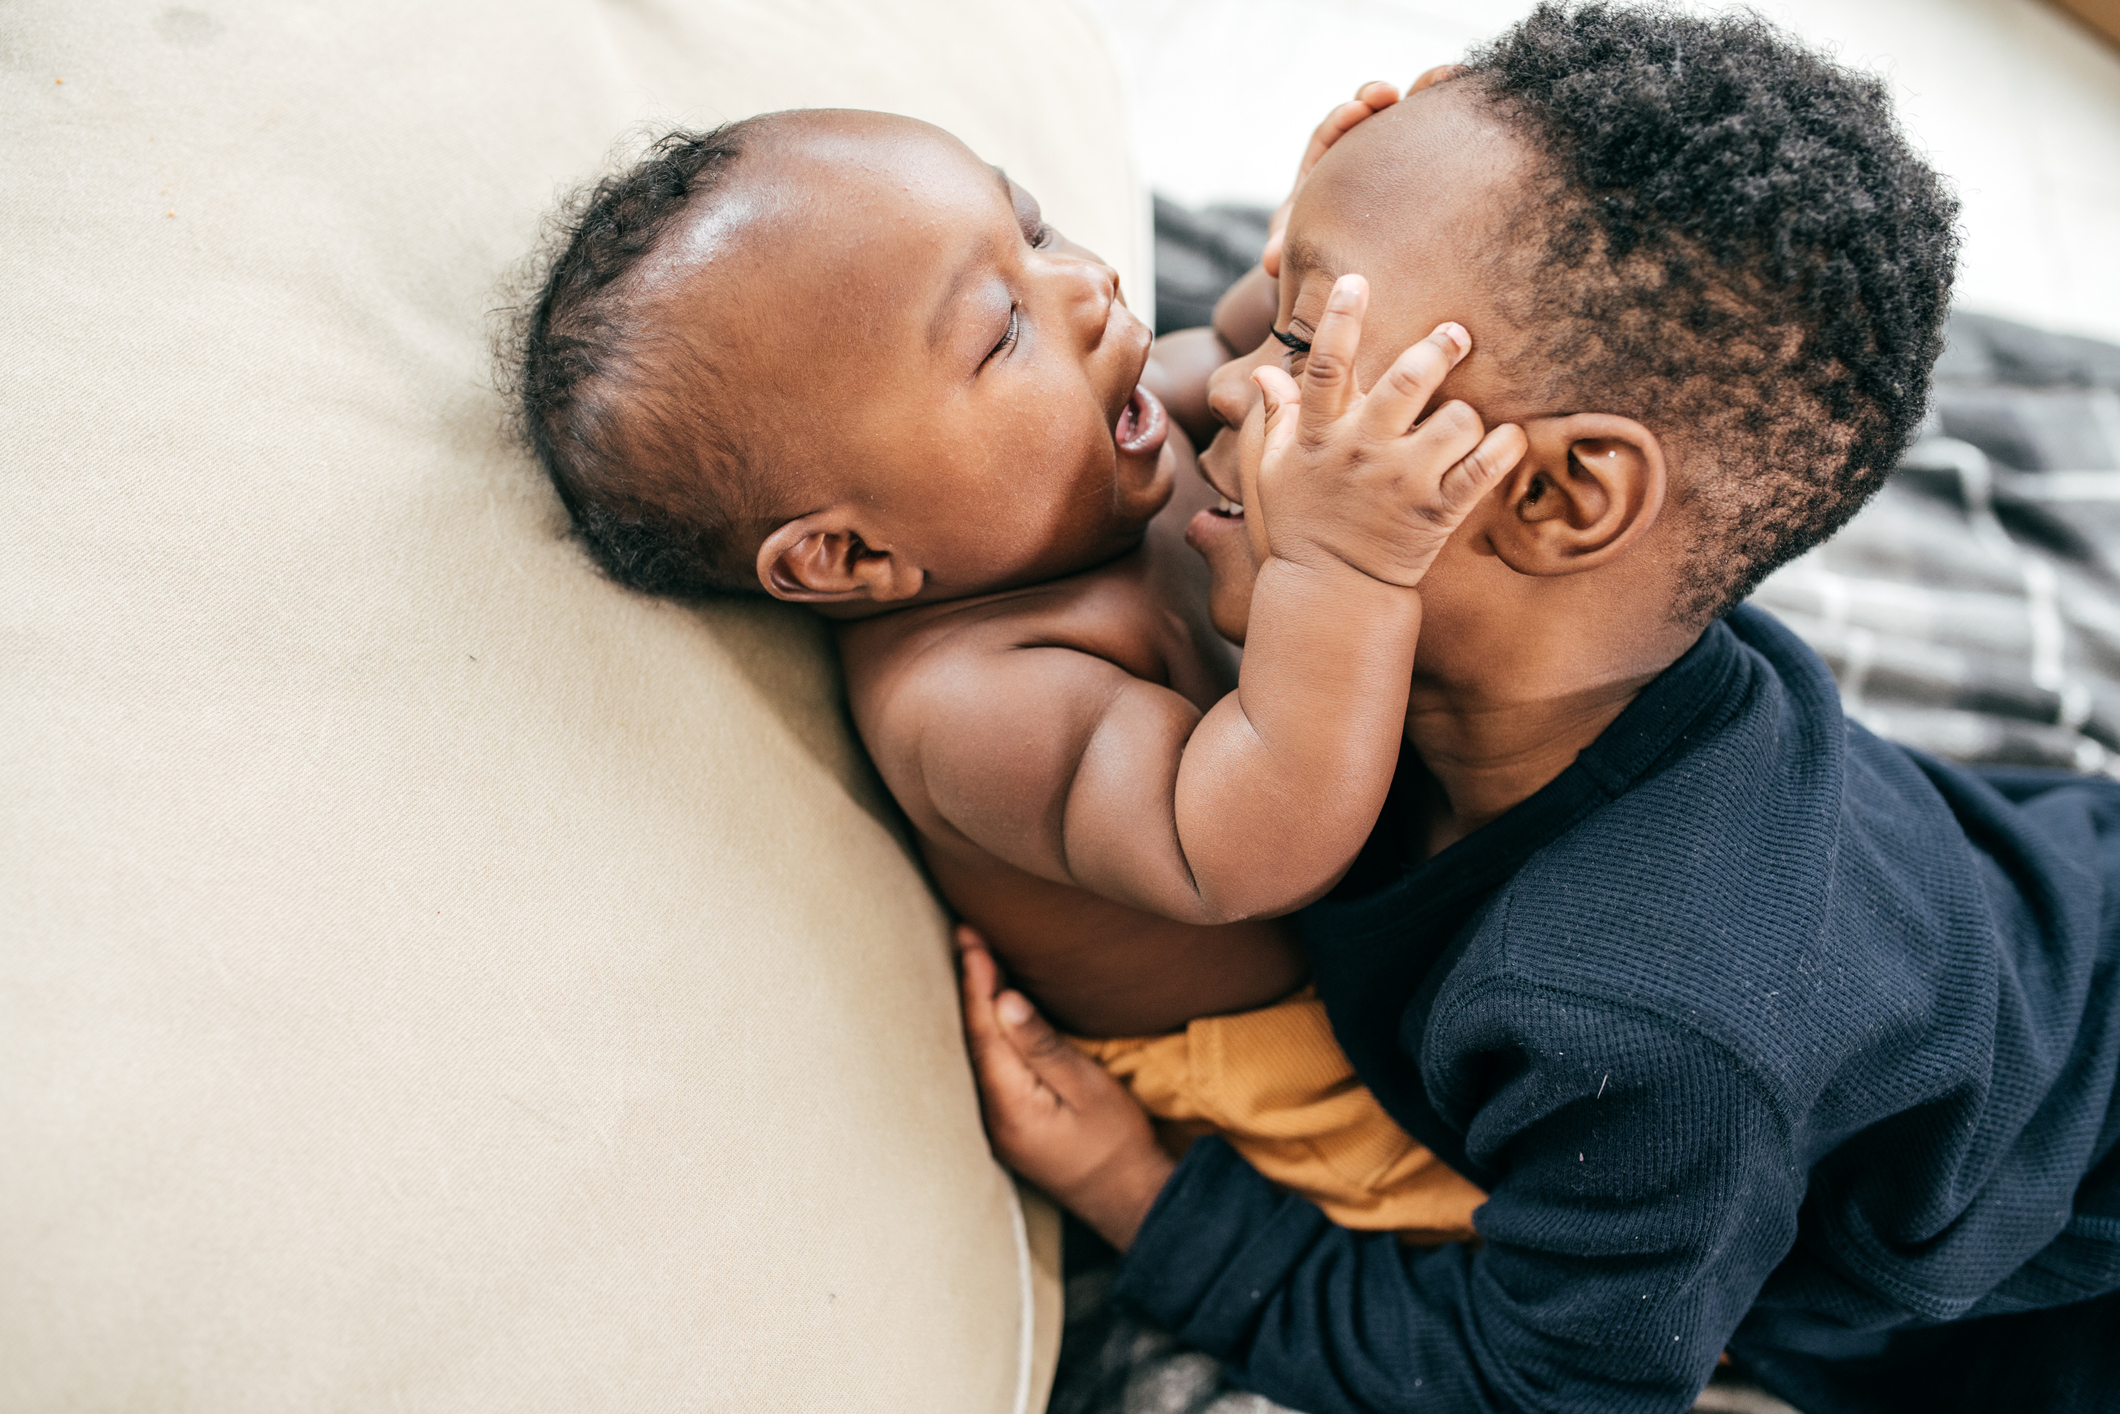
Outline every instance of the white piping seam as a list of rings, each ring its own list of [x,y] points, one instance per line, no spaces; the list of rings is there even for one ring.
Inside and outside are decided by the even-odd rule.
[[[1019,1367],[1013,1414],[1030,1414],[1032,1373],[1035,1361],[1036,1333],[1035,1289],[1033,1279],[1033,1258],[1030,1247],[1027,1225],[1020,1194],[1013,1180],[1005,1180],[1008,1194],[1019,1270],[1020,1333],[1019,1338]]]

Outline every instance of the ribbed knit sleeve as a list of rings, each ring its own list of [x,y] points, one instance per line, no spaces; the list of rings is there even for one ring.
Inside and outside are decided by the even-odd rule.
[[[1669,1020],[1593,999],[1497,984],[1437,1021],[1453,1069],[1437,1079],[1447,1099],[1474,1099],[1467,1152],[1500,1179],[1475,1219],[1483,1243],[1424,1251],[1333,1227],[1307,1202],[1277,1193],[1218,1140],[1196,1144],[1154,1207],[1122,1269],[1119,1297],[1184,1340],[1220,1357],[1253,1389],[1308,1414],[1378,1414],[1403,1410],[1676,1411],[1688,1408],[1761,1284],[1792,1243],[1806,1173],[1771,1095],[1716,1043]],[[1480,1093],[1449,1095],[1470,1082]]]

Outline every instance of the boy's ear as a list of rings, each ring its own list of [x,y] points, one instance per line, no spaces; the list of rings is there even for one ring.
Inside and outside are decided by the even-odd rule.
[[[1529,447],[1506,481],[1500,499],[1502,511],[1490,521],[1488,539],[1499,559],[1521,574],[1542,576],[1566,575],[1602,566],[1623,553],[1661,514],[1668,490],[1668,466],[1658,438],[1633,419],[1607,414],[1579,414],[1522,423]]]
[[[890,550],[869,544],[851,507],[836,507],[787,521],[766,536],[755,563],[761,585],[775,597],[797,603],[825,604],[861,601],[888,603],[912,598],[924,585],[924,571]]]

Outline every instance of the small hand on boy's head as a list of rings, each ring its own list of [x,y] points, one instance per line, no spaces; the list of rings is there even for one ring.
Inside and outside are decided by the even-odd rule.
[[[841,614],[1052,579],[1125,552],[1171,493],[1162,409],[1139,386],[1151,335],[1121,300],[1115,271],[1047,226],[1029,195],[938,128],[890,115],[830,111],[769,115],[739,125],[706,179],[664,183],[660,221],[640,223],[633,264],[577,302],[598,307],[573,318],[596,397],[528,411],[605,455],[543,456],[591,543],[614,576],[652,592],[764,591]],[[598,540],[625,548],[629,535],[650,545],[629,561]],[[597,237],[594,207],[574,242]]]

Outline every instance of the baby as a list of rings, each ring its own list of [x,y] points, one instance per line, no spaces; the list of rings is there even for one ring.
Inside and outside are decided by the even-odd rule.
[[[1366,396],[1346,376],[1367,293],[1355,276],[1334,296],[1341,359],[1313,358],[1279,446],[1237,465],[1229,445],[1213,492],[1154,392],[1149,330],[1125,305],[1114,270],[1048,225],[1028,192],[937,128],[885,114],[819,111],[765,115],[706,134],[676,134],[591,197],[553,269],[524,350],[524,411],[538,452],[592,552],[618,581],[655,594],[762,593],[809,606],[836,622],[855,721],[944,895],[991,940],[1016,980],[1172,1124],[1171,1143],[1216,1128],[1266,1172],[1354,1224],[1438,1238],[1465,1236],[1479,1191],[1432,1159],[1373,1104],[1334,1045],[1290,936],[1268,920],[1321,896],[1346,869],[1375,822],[1398,758],[1427,562],[1522,448],[1521,434],[1432,395],[1472,342],[1450,321],[1413,345]],[[1393,93],[1328,117],[1314,148]],[[1188,539],[1237,576],[1213,585]],[[1215,629],[1247,644],[1239,673]],[[1201,389],[1178,383],[1173,400],[1197,408]]]

